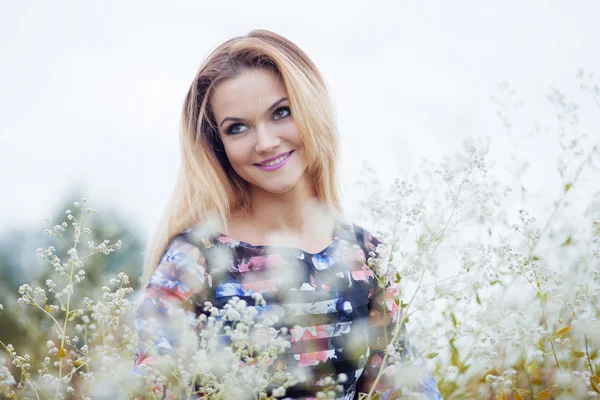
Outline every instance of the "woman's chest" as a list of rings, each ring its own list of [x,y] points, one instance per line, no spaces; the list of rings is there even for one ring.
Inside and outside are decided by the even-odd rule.
[[[317,318],[322,322],[332,323],[366,316],[368,312],[368,304],[374,291],[376,283],[373,273],[366,264],[364,254],[358,245],[353,245],[344,241],[338,241],[320,253],[311,254],[296,248],[272,247],[264,248],[237,246],[229,247],[230,261],[221,264],[221,268],[212,270],[208,259],[209,271],[213,277],[213,296],[217,306],[223,306],[233,297],[243,298],[251,305],[253,293],[260,293],[271,309],[279,311],[280,316],[288,318],[290,325],[312,323],[318,322],[306,319]]]

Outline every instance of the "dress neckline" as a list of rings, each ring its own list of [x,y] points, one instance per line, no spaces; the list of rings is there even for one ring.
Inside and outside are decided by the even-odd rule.
[[[301,252],[307,255],[312,256],[318,256],[323,254],[327,252],[335,246],[339,242],[340,238],[340,232],[341,226],[340,221],[334,218],[334,228],[333,237],[331,243],[324,248],[320,251],[316,253],[311,253],[300,248],[292,246],[285,245],[269,244],[254,244],[239,240],[229,235],[220,232],[216,232],[216,236],[217,240],[220,238],[225,238],[229,239],[229,243],[233,242],[237,245],[244,247],[260,249],[267,248],[278,248],[293,249]]]

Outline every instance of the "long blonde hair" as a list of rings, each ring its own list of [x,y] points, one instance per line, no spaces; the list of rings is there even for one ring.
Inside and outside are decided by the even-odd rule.
[[[209,213],[214,213],[225,221],[234,209],[248,210],[249,202],[247,183],[232,169],[221,143],[209,100],[214,87],[223,80],[230,79],[250,68],[270,68],[281,77],[287,90],[292,114],[309,157],[308,172],[319,200],[329,211],[337,215],[341,215],[341,204],[337,178],[338,136],[332,105],[324,80],[315,65],[304,52],[288,39],[267,30],[253,30],[247,35],[231,39],[218,46],[204,61],[190,87],[183,106],[180,132],[181,164],[173,191],[147,250],[143,270],[142,284],[145,286],[156,269],[169,243],[177,234],[199,222]]]

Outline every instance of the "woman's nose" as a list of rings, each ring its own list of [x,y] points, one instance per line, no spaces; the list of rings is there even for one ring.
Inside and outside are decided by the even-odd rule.
[[[256,134],[255,151],[258,153],[267,153],[278,147],[279,147],[281,141],[278,135],[272,128],[270,129],[263,124],[256,124]]]

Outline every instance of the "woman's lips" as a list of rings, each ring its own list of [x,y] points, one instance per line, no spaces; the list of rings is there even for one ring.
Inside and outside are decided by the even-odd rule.
[[[284,160],[277,164],[269,166],[259,165],[261,164],[255,164],[256,167],[264,171],[273,171],[278,169],[285,165],[290,159],[294,152],[295,151],[291,151]]]
[[[264,160],[260,163],[256,163],[253,165],[264,165],[268,163],[278,159],[282,157],[286,157],[294,150],[282,153],[281,153],[274,157]]]

